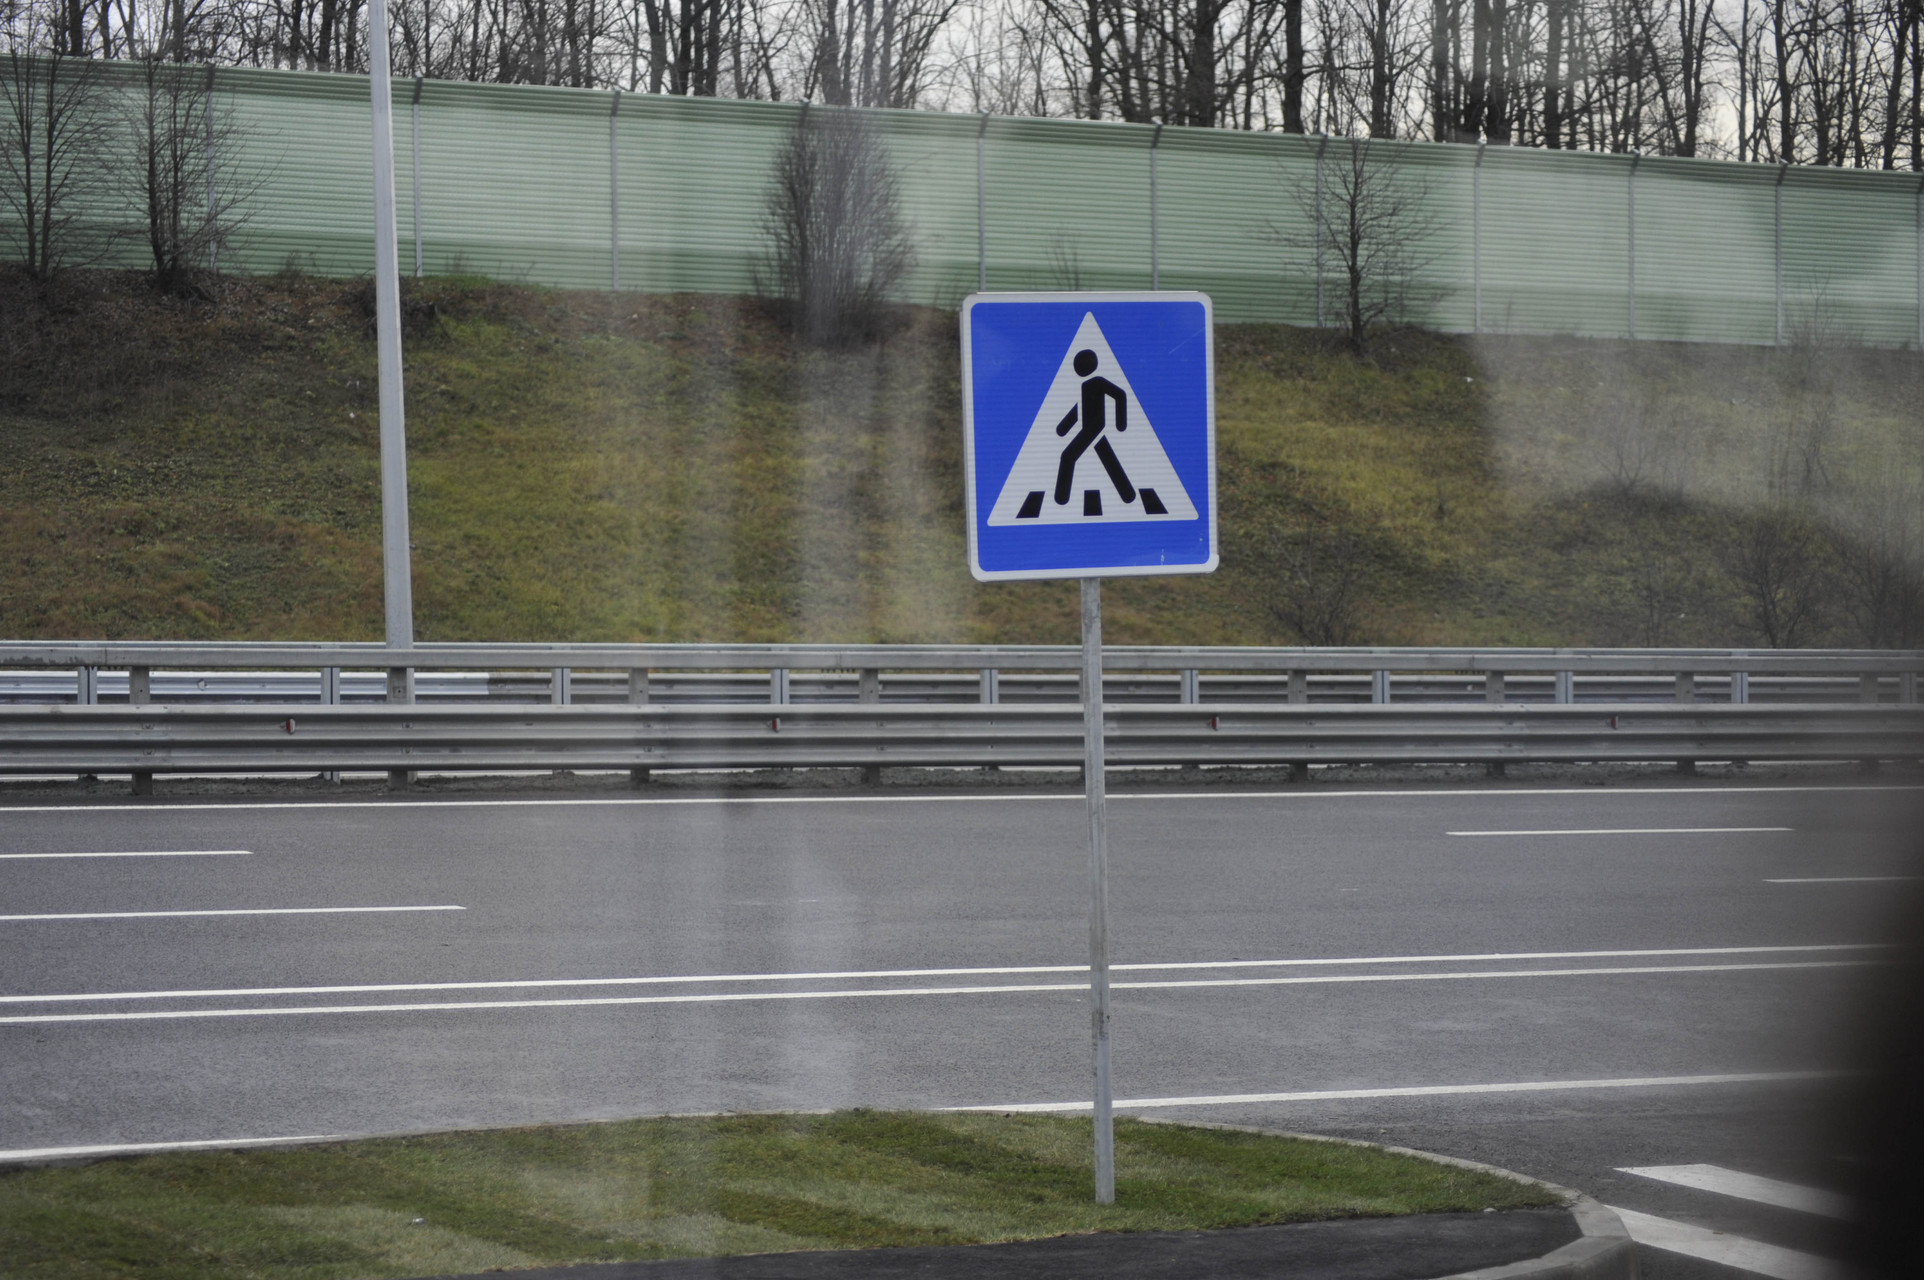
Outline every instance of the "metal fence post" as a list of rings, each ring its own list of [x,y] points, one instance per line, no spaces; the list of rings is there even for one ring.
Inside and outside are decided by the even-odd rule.
[[[410,667],[394,667],[387,670],[386,701],[390,704],[412,704],[415,700],[415,671]],[[388,787],[395,789],[406,788],[413,781],[413,771],[405,769],[389,769],[388,774]]]
[[[76,669],[76,705],[96,705],[98,701],[98,668],[93,666],[82,666]]]
[[[1575,703],[1574,688],[1574,671],[1558,671],[1555,675],[1555,688],[1554,699],[1557,704],[1571,704]]]
[[[1636,313],[1637,291],[1636,248],[1636,176],[1640,158],[1640,151],[1632,149],[1627,190],[1627,290],[1628,336],[1633,342],[1637,337],[1637,317]]]
[[[1151,291],[1159,291],[1159,195],[1158,168],[1159,142],[1165,124],[1160,120],[1155,120],[1152,134],[1150,163]]]
[[[1481,170],[1487,144],[1486,140],[1478,140],[1473,168],[1472,215],[1473,247],[1473,332],[1479,335],[1482,331],[1481,215]]]
[[[1745,671],[1731,672],[1729,684],[1730,688],[1730,703],[1738,705],[1748,704],[1750,700],[1749,693],[1749,673]]]
[[[1323,242],[1324,238],[1323,200],[1324,190],[1324,158],[1329,139],[1325,133],[1320,138],[1315,157],[1315,172],[1313,206],[1313,232],[1315,287],[1316,325],[1320,329],[1325,323]]]
[[[572,690],[571,669],[566,667],[551,668],[551,677],[550,700],[552,705],[569,705],[572,701]]]
[[[617,138],[617,122],[622,90],[617,86],[613,91],[609,121],[609,167],[611,291],[620,291],[619,216],[619,176]]]
[[[1199,670],[1192,668],[1181,670],[1180,701],[1185,704],[1193,705],[1200,703]]]
[[[1899,678],[1899,687],[1898,698],[1899,702],[1908,705],[1916,704],[1919,700],[1918,695],[1918,673],[1914,671],[1902,672]]]
[[[1693,672],[1680,672],[1675,676],[1674,695],[1674,701],[1681,703],[1694,703],[1696,699],[1695,688],[1695,676]]]
[[[777,705],[787,704],[790,700],[790,671],[786,668],[773,668],[770,672],[770,703]]]
[[[414,83],[411,102],[412,194],[413,209],[414,275],[417,279],[424,275],[423,246],[421,155],[420,108],[424,77],[416,75]]]
[[[995,668],[981,668],[979,672],[979,700],[982,704],[991,705],[999,703],[999,670]]]
[[[1391,701],[1390,672],[1386,670],[1377,670],[1372,672],[1371,691],[1371,703],[1376,704],[1387,704]]]
[[[1485,703],[1500,704],[1506,700],[1505,673],[1501,672],[1490,672],[1485,675]]]
[[[1785,318],[1784,313],[1783,226],[1783,186],[1788,170],[1788,162],[1780,162],[1774,188],[1774,218],[1773,225],[1774,247],[1775,345],[1781,346],[1784,341]]]
[[[983,112],[980,118],[976,143],[978,257],[978,292],[986,292],[986,181],[985,136],[991,113]]]
[[[217,274],[219,270],[219,238],[217,226],[218,209],[216,185],[216,159],[214,109],[215,68],[211,64],[206,68],[204,121],[205,141],[206,199],[207,203],[209,270]]]
[[[627,700],[630,705],[644,705],[650,702],[650,670],[646,668],[635,668],[627,671]],[[630,785],[638,787],[644,785],[650,780],[650,770],[646,767],[636,767],[629,770]]]
[[[128,695],[130,705],[149,705],[151,701],[151,669],[147,667],[132,667],[129,671]]]
[[[1287,700],[1290,705],[1306,705],[1309,701],[1307,670],[1296,669],[1288,672],[1288,687]]]

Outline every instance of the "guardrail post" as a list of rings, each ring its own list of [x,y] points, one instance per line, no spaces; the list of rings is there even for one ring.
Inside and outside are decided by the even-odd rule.
[[[1918,676],[1916,672],[1907,671],[1900,674],[1898,695],[1900,703],[1909,704],[1916,704],[1918,700]]]
[[[991,705],[999,703],[999,670],[995,668],[982,668],[979,672],[979,700],[982,704]]]
[[[1696,699],[1695,686],[1695,676],[1693,672],[1681,672],[1675,676],[1674,701],[1687,704],[1694,703]]]
[[[76,670],[76,701],[78,705],[96,705],[98,701],[98,667],[82,666]]]
[[[556,667],[551,670],[551,705],[568,705],[572,702],[571,669],[566,667]]]
[[[775,668],[770,670],[770,703],[776,705],[787,704],[790,700],[790,671],[786,668]]]
[[[1485,703],[1500,704],[1504,702],[1506,697],[1505,680],[1505,672],[1491,672],[1486,674],[1485,681]]]
[[[1303,670],[1293,670],[1288,673],[1288,685],[1287,702],[1292,705],[1305,705],[1309,702],[1307,672]]]
[[[881,685],[879,668],[863,668],[858,671],[858,702],[862,704],[876,704],[880,702]],[[879,785],[881,778],[881,765],[864,765],[861,772],[862,783],[869,785]]]
[[[634,668],[627,671],[627,700],[630,705],[646,705],[651,701],[650,684],[650,668]],[[638,787],[644,786],[650,780],[650,769],[646,767],[630,768],[629,777],[631,786]]]
[[[1859,702],[1870,703],[1877,703],[1880,699],[1880,677],[1874,674],[1860,675],[1859,694]]]
[[[130,667],[128,677],[129,705],[149,705],[151,701],[151,669],[147,667]],[[132,794],[136,796],[151,796],[153,792],[153,771],[134,770],[132,776]]]
[[[1749,693],[1749,673],[1743,671],[1731,672],[1730,679],[1730,702],[1737,705],[1748,704],[1750,700]]]
[[[390,704],[410,704],[414,703],[415,685],[413,668],[395,667],[387,670],[386,700]],[[407,788],[413,780],[414,772],[406,769],[389,769],[388,774],[388,786],[393,789]]]
[[[1180,701],[1185,704],[1194,705],[1200,703],[1199,672],[1196,668],[1181,670],[1181,680]]]
[[[321,668],[320,701],[322,705],[339,705],[341,701],[341,668],[329,666]],[[342,778],[339,770],[325,770],[320,776],[322,781],[338,784]]]
[[[1573,704],[1575,700],[1574,691],[1574,671],[1558,671],[1555,675],[1555,687],[1554,702],[1561,705]]]
[[[1386,670],[1377,670],[1372,673],[1371,700],[1372,704],[1387,704],[1391,701],[1390,678],[1390,672]]]

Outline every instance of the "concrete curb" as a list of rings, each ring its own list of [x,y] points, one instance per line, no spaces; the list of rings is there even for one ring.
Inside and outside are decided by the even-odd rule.
[[[1354,1139],[1244,1125],[1202,1123],[1136,1116],[1138,1122],[1253,1133],[1373,1149],[1488,1174],[1545,1190],[1559,1197],[1576,1220],[1582,1237],[1539,1258],[1442,1276],[1435,1280],[1638,1280],[1636,1246],[1623,1222],[1613,1210],[1578,1191],[1489,1164],[1397,1146]]]

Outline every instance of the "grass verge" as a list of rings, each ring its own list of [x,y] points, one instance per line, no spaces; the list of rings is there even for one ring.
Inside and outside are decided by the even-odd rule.
[[[1117,1121],[1118,1203],[1104,1209],[1091,1203],[1088,1121],[1062,1117],[848,1111],[830,1114],[667,1118],[343,1142],[293,1149],[160,1155],[0,1174],[0,1257],[17,1280],[91,1280],[95,1277],[307,1279],[440,1275],[561,1264],[821,1249],[983,1243],[1091,1232],[1215,1228],[1319,1219],[1556,1204],[1551,1194],[1500,1177],[1362,1147],[1231,1131]]]

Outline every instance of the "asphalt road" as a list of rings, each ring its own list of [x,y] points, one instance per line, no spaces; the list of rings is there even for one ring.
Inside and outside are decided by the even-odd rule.
[[[1085,822],[1079,796],[846,794],[723,798],[111,803],[9,802],[0,808],[0,1151],[347,1134],[720,1109],[1070,1105],[1087,1099]],[[1918,788],[1866,780],[1857,785],[1348,789],[1113,795],[1111,921],[1116,978],[1115,1087],[1122,1106],[1148,1114],[1357,1136],[1489,1161],[1588,1191],[1608,1203],[1814,1255],[1836,1256],[1848,1227],[1823,1215],[1619,1170],[1704,1164],[1819,1189],[1847,1186],[1857,1154],[1834,1120],[1852,1093],[1858,1018],[1916,874]],[[1672,1252],[1652,1252],[1647,1275],[1735,1274]]]

